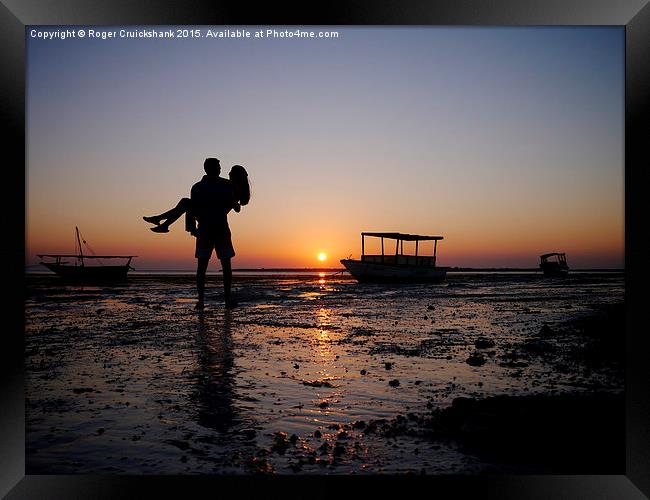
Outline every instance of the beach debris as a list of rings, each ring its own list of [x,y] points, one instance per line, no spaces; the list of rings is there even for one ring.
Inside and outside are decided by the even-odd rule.
[[[78,394],[94,392],[96,392],[95,389],[86,387],[81,387],[77,388],[73,388],[73,393]]]
[[[416,347],[408,347],[397,345],[393,342],[376,342],[373,347],[369,351],[371,355],[380,353],[384,354],[406,356],[419,356],[421,352],[420,348]],[[394,365],[394,363],[390,363],[390,368],[385,369],[391,369]]]
[[[391,370],[393,366],[393,363],[391,362],[386,362],[385,361],[384,366],[386,370]]]
[[[350,331],[350,336],[372,336],[376,333],[373,329],[361,327],[352,327]]]
[[[312,381],[302,381],[302,384],[307,386],[316,387],[324,387],[331,388],[336,387],[327,380],[314,380]]]
[[[331,445],[327,442],[323,442],[318,448],[318,452],[319,450],[321,455],[328,453],[331,447]]]
[[[486,359],[485,358],[482,354],[475,351],[466,359],[466,363],[470,365],[471,366],[481,366],[486,363]]]
[[[276,452],[280,454],[284,454],[286,450],[289,446],[289,441],[287,438],[287,434],[283,432],[279,431],[274,434],[273,439],[273,445],[271,446],[271,450]]]
[[[300,368],[299,364],[295,363],[293,366],[294,369],[298,369]]]
[[[337,443],[333,449],[333,455],[336,456],[340,456],[345,454],[346,452],[346,448],[342,445]]]
[[[501,362],[500,361],[499,366],[503,367],[514,368],[521,368],[529,366],[529,364],[523,361],[509,360],[510,361]]]
[[[360,374],[362,375],[366,375],[367,373],[368,372],[364,369],[362,369],[361,371],[360,369]]]
[[[252,456],[247,460],[246,465],[257,473],[272,473],[274,470],[271,464],[264,458],[259,458]]]
[[[392,379],[394,380],[390,380],[388,384],[392,387],[397,387],[401,384],[400,383],[398,379]]]
[[[378,421],[370,421],[367,425],[363,430],[364,434],[376,433],[378,426]]]
[[[329,405],[330,404],[326,401],[321,401],[318,405],[319,408],[324,409],[328,407]]]
[[[336,438],[338,440],[345,440],[349,439],[349,434],[347,431],[343,430],[341,430],[338,434]]]
[[[486,337],[479,337],[475,342],[474,344],[477,349],[484,349],[491,348],[495,346],[495,342],[493,340],[485,338]]]

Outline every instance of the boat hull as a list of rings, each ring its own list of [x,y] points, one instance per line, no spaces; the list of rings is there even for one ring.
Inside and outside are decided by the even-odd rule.
[[[563,277],[568,275],[569,271],[568,267],[561,266],[555,263],[548,263],[540,265],[540,267],[545,277]]]
[[[446,277],[447,269],[439,267],[427,266],[391,265],[347,259],[344,259],[340,261],[355,279],[362,283],[427,283],[443,281]]]
[[[70,266],[53,263],[42,263],[43,265],[63,278],[70,281],[85,282],[109,282],[126,280],[129,266]]]

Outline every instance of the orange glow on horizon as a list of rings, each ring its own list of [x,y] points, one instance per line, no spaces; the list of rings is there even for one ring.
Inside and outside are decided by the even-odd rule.
[[[571,267],[616,267],[616,263],[623,264],[624,249],[622,229],[610,224],[605,228],[585,227],[576,230],[570,227],[551,230],[526,232],[503,228],[493,228],[491,233],[481,228],[447,228],[438,232],[446,237],[437,246],[438,265],[466,267],[536,267],[540,254],[552,251],[565,251]],[[233,262],[233,268],[262,268],[307,267],[324,264],[340,268],[339,259],[350,257],[357,258],[361,252],[360,232],[347,228],[328,228],[327,235],[331,244],[328,252],[313,253],[314,240],[323,236],[297,231],[287,234],[286,240],[268,237],[245,227],[233,227],[233,243],[236,253]],[[196,265],[194,254],[195,239],[183,231],[182,224],[177,224],[166,234],[153,234],[146,225],[135,220],[135,224],[104,224],[101,228],[86,224],[81,228],[84,237],[98,254],[122,255],[127,254],[138,255],[133,264],[138,270],[159,269],[194,269]],[[37,253],[71,253],[74,248],[74,226],[54,223],[50,228],[38,220],[28,225],[27,264],[38,264]],[[365,254],[381,254],[381,244],[366,237]],[[424,243],[419,248],[419,255],[432,255],[433,245]],[[385,254],[395,253],[395,244],[385,240]],[[404,243],[404,254],[413,254],[415,249]],[[219,264],[213,255],[212,266]],[[419,231],[407,228],[414,233]]]
[[[229,216],[234,248],[233,268],[302,268],[323,265],[340,268],[339,260],[347,257],[358,258],[361,253],[361,231],[398,230],[406,233],[443,235],[444,239],[437,244],[437,265],[456,267],[537,267],[540,254],[553,251],[566,252],[570,267],[622,267],[624,259],[623,217],[613,208],[609,211],[599,211],[598,215],[568,212],[563,217],[532,214],[514,217],[508,212],[488,214],[489,210],[448,212],[443,206],[435,220],[422,216],[405,225],[405,217],[399,217],[391,212],[368,212],[363,215],[339,213],[336,207],[326,216],[308,208],[286,212],[284,205],[273,205],[260,196],[240,213]],[[150,231],[151,225],[142,221],[140,213],[155,213],[154,204],[150,209],[124,208],[122,212],[108,215],[103,207],[81,212],[75,204],[56,205],[70,210],[70,214],[54,219],[36,202],[27,219],[27,264],[38,264],[37,253],[72,253],[75,243],[74,226],[78,225],[83,236],[98,254],[125,255],[139,255],[132,265],[140,271],[159,269],[178,270],[193,270],[196,266],[194,255],[195,239],[184,231],[182,219],[172,226],[169,233],[157,234]],[[365,254],[381,254],[381,241],[377,238],[365,238]],[[433,255],[432,242],[421,242],[418,255]],[[385,253],[390,254],[396,252],[394,240],[385,240]],[[404,242],[404,254],[415,254],[414,242]],[[327,238],[327,252],[321,249],[323,238]],[[213,255],[210,269],[220,265]],[[270,216],[272,206],[277,213]]]

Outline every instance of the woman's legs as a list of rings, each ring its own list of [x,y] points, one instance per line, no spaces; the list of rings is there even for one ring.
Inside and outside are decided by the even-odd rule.
[[[189,212],[191,211],[191,200],[188,198],[182,198],[175,207],[161,214],[149,217],[144,217],[145,221],[158,225],[161,228],[152,228],[152,230],[156,230],[156,232],[167,232],[169,226],[181,217],[184,213],[188,215],[186,218],[186,230],[189,230],[190,224],[189,220],[194,218],[189,217]]]

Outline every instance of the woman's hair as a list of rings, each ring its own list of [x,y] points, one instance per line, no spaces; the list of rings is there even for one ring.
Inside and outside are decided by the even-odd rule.
[[[243,206],[249,204],[251,193],[250,185],[247,172],[243,166],[239,165],[234,165],[229,172],[229,177],[233,185],[236,200]]]

